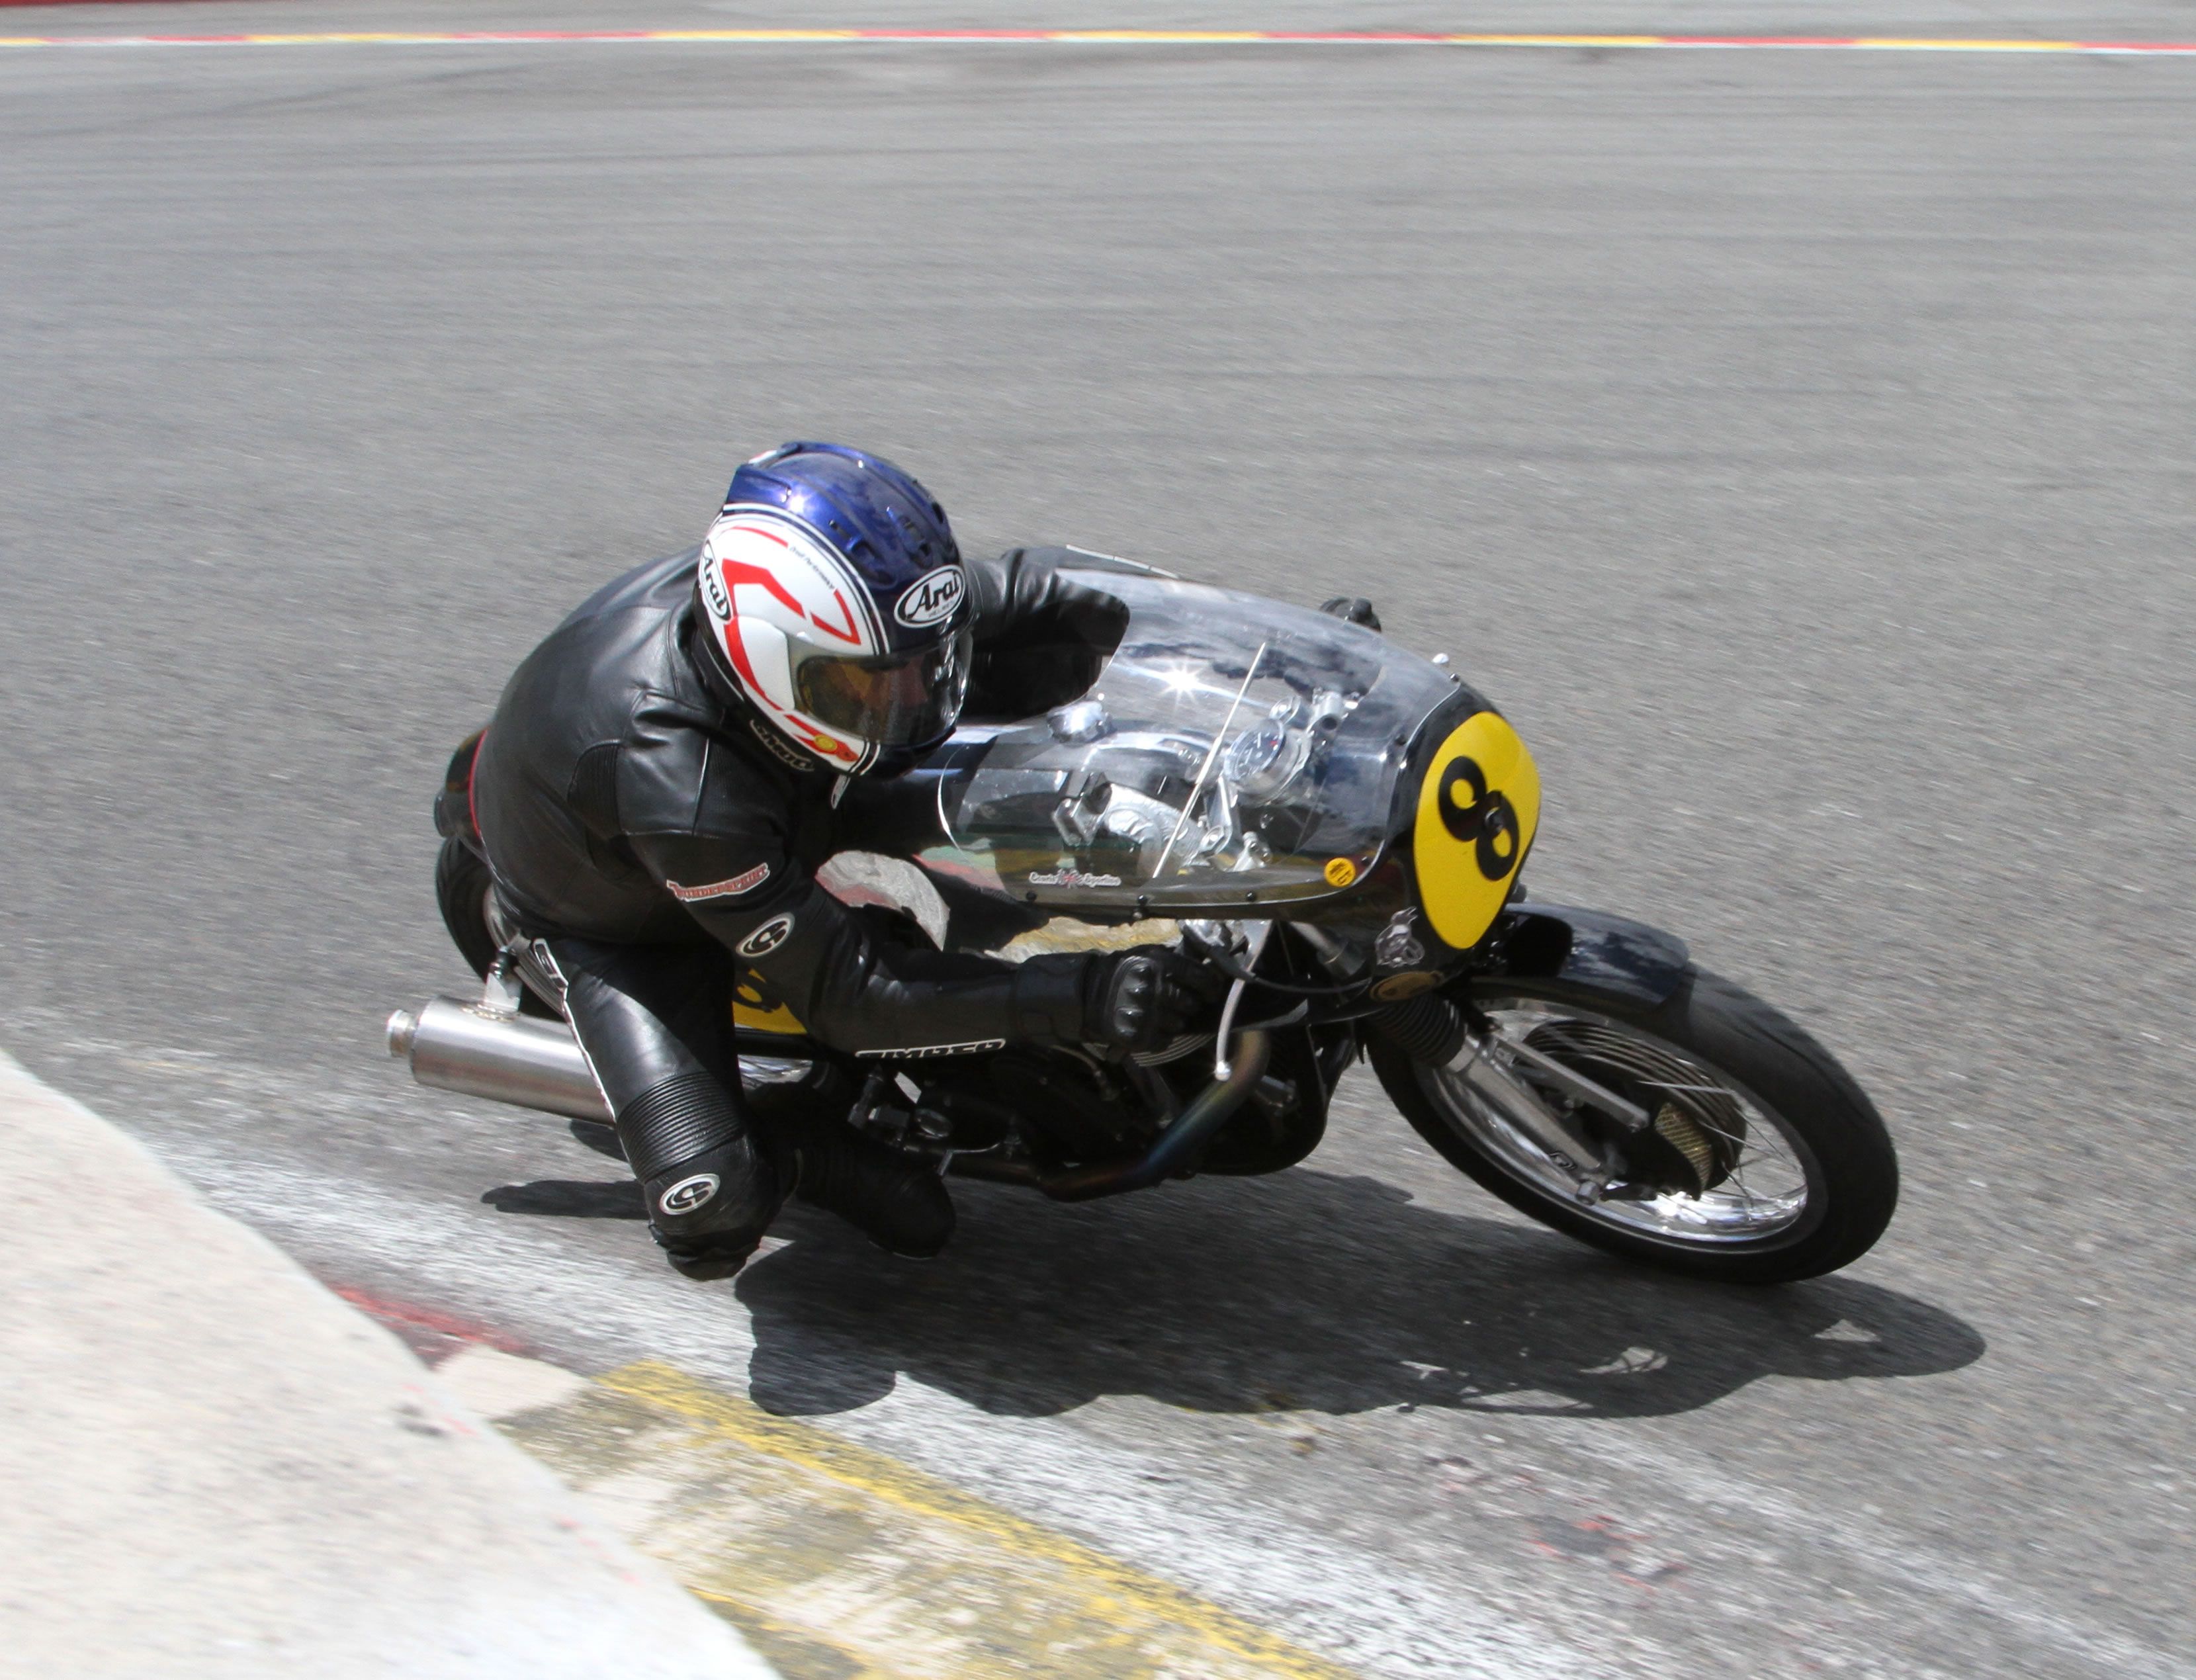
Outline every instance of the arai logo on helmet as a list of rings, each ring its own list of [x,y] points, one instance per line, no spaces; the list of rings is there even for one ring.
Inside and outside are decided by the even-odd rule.
[[[730,621],[734,616],[731,602],[719,572],[719,563],[713,554],[706,554],[700,569],[700,578],[709,608],[715,619],[721,623]]]
[[[894,608],[893,616],[899,623],[911,628],[925,627],[948,619],[959,606],[966,592],[965,574],[958,565],[950,565],[936,569],[904,589]]]

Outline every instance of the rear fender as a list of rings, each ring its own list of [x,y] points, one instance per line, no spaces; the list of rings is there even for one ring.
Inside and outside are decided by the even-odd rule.
[[[435,797],[432,813],[437,832],[445,839],[456,839],[475,855],[485,860],[485,847],[473,816],[472,782],[478,752],[486,732],[484,728],[472,732],[454,752],[446,768],[444,783]]]
[[[1601,911],[1534,902],[1522,902],[1508,907],[1498,917],[1477,973],[1525,979],[1552,979],[1656,1005],[1672,996],[1692,971],[1689,949],[1680,938],[1651,926]]]

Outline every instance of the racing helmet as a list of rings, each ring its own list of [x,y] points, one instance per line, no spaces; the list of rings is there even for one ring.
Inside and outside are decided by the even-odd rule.
[[[887,461],[844,445],[793,442],[740,465],[700,552],[695,585],[696,632],[705,667],[745,704],[763,741],[795,765],[819,764],[847,775],[893,774],[910,767],[951,733],[965,699],[973,653],[973,609],[966,574],[944,510],[914,478]]]

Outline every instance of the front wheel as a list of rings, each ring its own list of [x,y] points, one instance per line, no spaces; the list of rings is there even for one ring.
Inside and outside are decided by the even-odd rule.
[[[1554,1228],[1609,1251],[1705,1279],[1758,1284],[1789,1282],[1836,1270],[1865,1253],[1886,1229],[1897,1200],[1898,1169],[1893,1143],[1874,1106],[1829,1053],[1794,1021],[1732,982],[1696,968],[1672,997],[1656,1006],[1559,981],[1475,981],[1470,1000],[1495,1028],[1483,1053],[1499,1059],[1504,1077],[1476,1079],[1422,1063],[1376,1038],[1370,1054],[1379,1080],[1410,1123],[1443,1157],[1510,1204]],[[1575,1175],[1504,1107],[1501,1092],[1522,1087],[1519,1100],[1543,1102],[1608,1145],[1606,1186],[1583,1196]],[[1581,1094],[1598,1087],[1652,1117],[1647,1129],[1628,1132]],[[1592,1083],[1584,1087],[1549,1071],[1551,1059]]]

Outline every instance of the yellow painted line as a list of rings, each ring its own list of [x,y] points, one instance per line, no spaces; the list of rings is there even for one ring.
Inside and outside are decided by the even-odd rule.
[[[621,1368],[595,1380],[599,1388],[683,1420],[704,1434],[795,1466],[894,1510],[917,1524],[946,1524],[976,1539],[985,1550],[1046,1567],[1072,1585],[1075,1619],[1089,1626],[1136,1619],[1174,1629],[1238,1660],[1256,1673],[1296,1680],[1351,1680],[1350,1671],[1173,1585],[989,1503],[889,1457],[803,1423],[765,1412],[753,1402],[713,1389],[661,1363],[644,1362]]]
[[[882,1454],[800,1420],[777,1417],[659,1363],[635,1364],[593,1379],[482,1343],[447,1359],[437,1374],[459,1398],[558,1473],[594,1510],[742,1631],[788,1680],[1353,1680],[1348,1670],[1193,1594]]]

